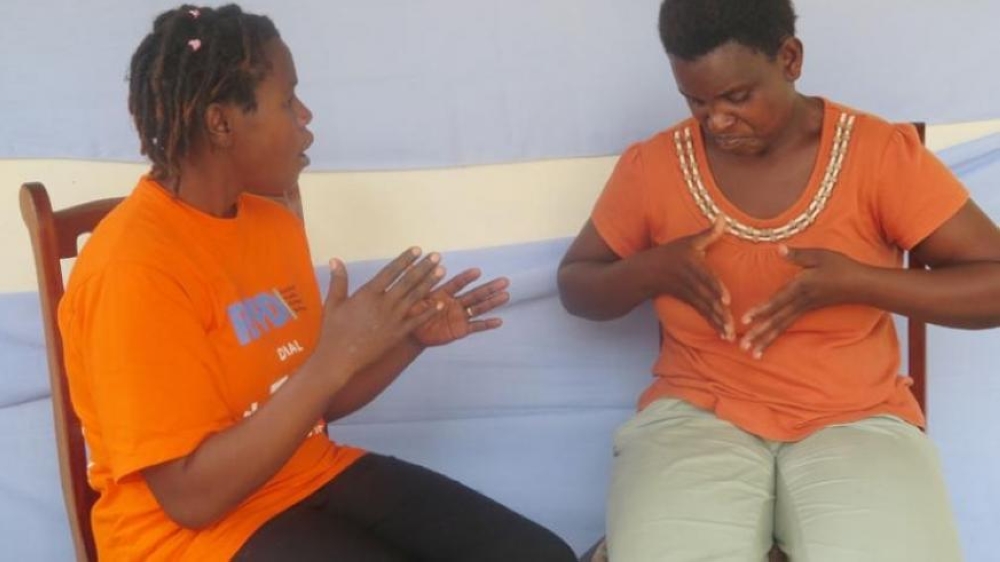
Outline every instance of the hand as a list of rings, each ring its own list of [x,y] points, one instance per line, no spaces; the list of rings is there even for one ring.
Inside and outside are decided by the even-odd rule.
[[[316,351],[321,361],[336,360],[346,363],[348,373],[353,374],[375,361],[419,326],[441,312],[444,303],[426,307],[414,315],[410,313],[414,306],[427,297],[433,286],[444,276],[444,269],[439,264],[440,256],[434,253],[415,263],[420,254],[419,248],[412,248],[399,256],[381,270],[368,282],[348,297],[348,282],[346,268],[337,259],[330,262],[331,273],[329,293],[326,300],[320,338]]]
[[[466,286],[479,278],[481,274],[478,269],[469,269],[461,273],[442,285],[411,309],[410,314],[417,316],[438,303],[444,304],[441,313],[433,316],[412,333],[412,337],[421,346],[438,346],[453,342],[470,334],[498,328],[502,325],[502,319],[496,318],[474,319],[493,310],[509,301],[510,296],[506,289],[510,281],[505,278],[495,279],[459,295]]]
[[[728,290],[707,266],[704,259],[709,247],[724,235],[725,227],[724,218],[720,215],[712,227],[696,234],[675,240],[651,250],[656,253],[655,262],[659,265],[653,273],[662,292],[671,295],[695,308],[718,332],[727,341],[735,341],[735,327],[729,307],[731,300]]]
[[[803,269],[767,302],[750,309],[741,320],[744,325],[755,324],[741,339],[740,347],[758,359],[762,357],[763,351],[782,333],[802,315],[809,311],[850,301],[852,282],[856,283],[864,266],[839,252],[820,249],[792,249],[782,244],[778,249],[780,254],[790,262]]]

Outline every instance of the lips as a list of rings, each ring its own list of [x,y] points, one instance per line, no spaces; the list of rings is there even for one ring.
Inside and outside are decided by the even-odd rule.
[[[313,135],[309,132],[307,141],[303,147],[302,151],[299,155],[302,166],[304,167],[309,165],[311,161],[309,157],[306,153],[313,143],[314,139]]]

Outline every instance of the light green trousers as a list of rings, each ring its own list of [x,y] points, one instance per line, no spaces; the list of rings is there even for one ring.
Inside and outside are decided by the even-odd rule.
[[[794,443],[768,441],[748,433],[708,412],[676,399],[662,399],[650,405],[620,428],[615,436],[614,463],[607,518],[609,562],[763,562],[774,542],[795,562],[955,562],[963,559],[936,451],[926,435],[917,428],[893,416],[878,416],[853,423],[828,427]]]

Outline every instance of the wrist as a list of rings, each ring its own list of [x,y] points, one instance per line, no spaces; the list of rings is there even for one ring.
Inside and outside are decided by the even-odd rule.
[[[845,293],[846,299],[844,304],[856,304],[868,306],[877,306],[879,290],[884,281],[882,274],[885,270],[865,264],[859,264],[858,270],[848,277],[848,289]]]
[[[327,396],[331,396],[343,388],[360,368],[352,363],[349,359],[341,354],[330,354],[314,353],[309,358],[300,368],[297,376],[308,379],[310,384],[319,392]]]
[[[423,352],[428,346],[422,342],[415,331],[409,334],[403,340],[401,345],[405,346],[410,351],[416,354]]]

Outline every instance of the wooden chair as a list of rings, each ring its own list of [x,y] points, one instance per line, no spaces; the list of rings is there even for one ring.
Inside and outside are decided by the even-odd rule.
[[[20,190],[20,209],[31,240],[36,268],[48,363],[54,421],[62,489],[77,559],[84,562],[93,562],[97,559],[90,518],[91,509],[97,498],[96,492],[89,486],[87,478],[87,457],[80,421],[71,406],[63,357],[63,347],[57,321],[58,304],[64,292],[62,260],[77,257],[79,237],[92,231],[101,219],[123,199],[119,198],[98,200],[53,212],[45,187],[39,183],[25,183]]]
[[[920,320],[907,319],[907,334],[908,374],[912,380],[911,390],[920,406],[921,410],[927,415],[926,402],[926,324]],[[581,556],[580,562],[607,562],[603,538]],[[787,562],[787,558],[775,545],[769,553],[769,562]],[[907,254],[906,266],[911,269],[923,269],[927,267],[910,254]],[[926,141],[926,127],[924,122],[915,122],[911,123],[916,129],[922,143]]]

